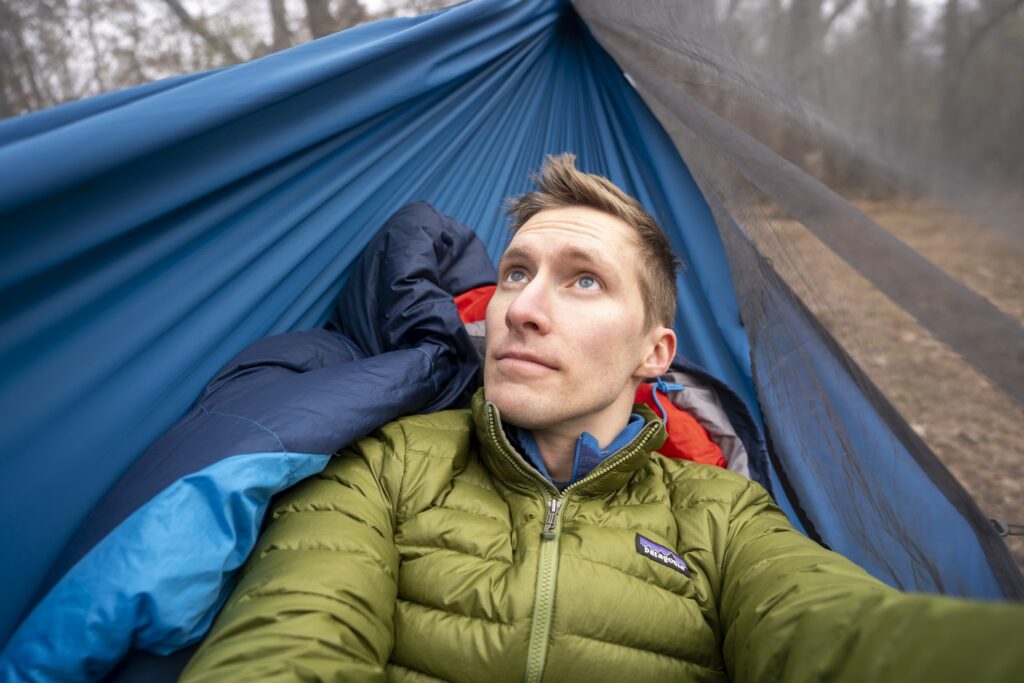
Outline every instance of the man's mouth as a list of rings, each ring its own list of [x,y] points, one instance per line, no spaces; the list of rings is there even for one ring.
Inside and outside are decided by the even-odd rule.
[[[512,351],[496,354],[496,360],[504,367],[526,370],[535,370],[540,369],[557,370],[556,366],[548,361],[538,356],[525,352]]]

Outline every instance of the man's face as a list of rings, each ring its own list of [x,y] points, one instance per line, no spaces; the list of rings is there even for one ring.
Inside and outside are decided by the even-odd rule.
[[[486,313],[487,337],[485,369],[485,397],[496,404],[506,422],[528,429],[564,429],[570,432],[590,431],[601,439],[603,431],[614,436],[628,418],[638,379],[651,375],[649,358],[654,343],[667,328],[644,329],[644,307],[639,284],[640,255],[629,226],[618,218],[588,207],[567,207],[539,212],[516,232],[500,263],[498,287]]]

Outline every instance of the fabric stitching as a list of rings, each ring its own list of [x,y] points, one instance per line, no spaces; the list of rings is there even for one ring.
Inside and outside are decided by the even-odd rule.
[[[429,369],[428,373],[436,393],[438,391],[438,387],[434,369],[434,360],[431,355],[421,348],[419,347],[413,347],[418,351],[428,358]]]
[[[508,622],[470,615],[431,605],[405,597],[397,597],[397,602],[401,602],[422,607],[423,609],[449,616],[454,616],[510,628],[515,626],[515,622]]]
[[[429,425],[430,429],[433,431],[443,433],[469,433],[469,430],[463,427],[454,427],[448,428]],[[418,427],[428,426],[419,422],[411,420],[400,420]]]
[[[483,562],[489,562],[501,565],[505,567],[513,567],[515,564],[514,558],[511,562],[498,558],[483,557],[479,555],[469,553],[449,547],[426,544],[404,543],[399,546],[399,554],[401,555],[403,549],[427,549],[439,552],[448,552],[457,555],[474,559]]]
[[[724,673],[724,669],[719,669],[697,663],[690,659],[679,657],[659,651],[646,649],[641,647],[611,641],[576,633],[570,632],[563,632],[562,635],[568,638],[575,638],[600,643],[606,645],[614,646],[669,659],[683,664],[719,674]]]
[[[507,517],[503,518],[496,516],[490,516],[474,511],[468,510],[450,505],[429,507],[416,514],[423,514],[431,511],[450,512],[470,516],[479,519],[487,520],[501,525],[510,531],[513,528]]]
[[[466,478],[453,478],[452,483],[458,482],[463,485],[469,486],[489,493],[493,493],[500,497],[500,492],[495,488],[490,488],[465,479]]]
[[[288,450],[284,445],[281,439],[274,431],[254,420],[244,416],[226,413],[219,411],[210,411],[203,406],[203,411],[210,415],[219,415],[229,417],[233,417],[250,423],[262,429],[274,437],[283,452],[287,452]]]
[[[240,596],[236,604],[241,604],[259,598],[268,598],[288,596],[304,596],[316,598],[321,598],[339,604],[348,606],[350,602],[336,595],[332,595],[326,592],[320,593],[311,591],[293,590],[284,591],[280,590],[260,588],[257,588],[246,592]]]
[[[308,507],[281,507],[275,510],[275,520],[280,519],[288,515],[301,515],[327,513],[335,515],[339,515],[347,519],[362,525],[377,534],[382,539],[386,540],[384,533],[373,524],[349,511],[335,506],[322,508]]]
[[[403,665],[390,660],[386,663],[386,667],[389,667],[421,676],[432,681],[444,681],[444,679],[438,677],[433,674],[408,666]]]

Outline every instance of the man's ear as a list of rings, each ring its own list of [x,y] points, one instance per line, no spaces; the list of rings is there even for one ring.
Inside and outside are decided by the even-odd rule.
[[[665,327],[656,327],[647,334],[648,341],[653,342],[653,346],[636,370],[635,376],[644,379],[650,379],[655,378],[667,371],[675,357],[677,342],[676,335],[672,329]]]

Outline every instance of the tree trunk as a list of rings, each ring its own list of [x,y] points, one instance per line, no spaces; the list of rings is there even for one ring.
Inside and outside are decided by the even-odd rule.
[[[822,0],[792,0],[788,14],[787,37],[785,47],[788,66],[793,69],[791,75],[799,80],[803,75],[803,71],[821,57]]]
[[[943,18],[943,63],[941,95],[941,117],[943,138],[953,146],[959,138],[960,129],[959,114],[959,105],[957,95],[957,78],[960,68],[962,45],[962,32],[959,0],[947,0]]]
[[[319,38],[334,33],[337,29],[334,17],[331,15],[327,0],[305,0],[307,11],[307,21],[311,32],[314,38]]]
[[[781,154],[793,163],[809,171],[808,158],[816,150],[812,141],[813,133],[808,126],[808,121],[803,115],[804,110],[800,105],[801,93],[817,92],[816,84],[820,76],[818,65],[822,58],[823,44],[821,38],[822,16],[822,0],[792,0],[785,17],[785,30],[781,33],[784,41],[782,69],[786,76],[788,92],[782,93],[790,99],[793,114],[784,121]]]
[[[19,73],[20,52],[17,39],[22,30],[20,16],[0,0],[0,63],[4,64],[0,70],[0,118],[5,118],[29,111],[40,106],[34,101]],[[30,83],[32,79],[24,79]]]
[[[960,60],[960,67],[963,68],[963,62],[967,61],[972,53],[984,40],[993,29],[1000,25],[1005,18],[1024,5],[1024,0],[1007,0],[1000,5],[989,4],[987,16],[968,37],[962,41]]]
[[[888,14],[886,38],[885,58],[888,64],[887,73],[883,95],[890,104],[889,108],[890,120],[886,128],[891,136],[892,145],[887,147],[902,154],[909,153],[913,132],[907,128],[907,113],[912,110],[912,103],[916,93],[908,91],[907,42],[909,20],[909,0],[894,0]],[[898,150],[901,143],[904,149]]]
[[[233,64],[243,61],[226,40],[222,37],[212,33],[201,19],[193,18],[178,0],[164,0],[164,2],[178,18],[184,26],[208,44],[215,52],[219,53]]]
[[[274,52],[285,49],[293,45],[293,38],[288,23],[284,0],[269,0],[269,6],[272,20],[273,30],[273,35],[271,47],[271,51]]]
[[[367,17],[366,10],[358,0],[342,0],[336,20],[336,28],[339,30],[353,26],[365,21]]]
[[[0,3],[0,22],[3,26],[3,30],[9,32],[6,49],[10,56],[8,63],[3,66],[2,70],[12,72],[9,80],[17,90],[17,98],[13,103],[16,109],[21,109],[18,113],[39,109],[56,104],[55,98],[46,86],[45,80],[40,77],[40,64],[37,55],[25,42],[25,23],[20,15],[4,3]]]
[[[31,103],[15,70],[15,46],[11,32],[18,29],[7,21],[7,8],[0,2],[0,63],[5,64],[0,70],[0,119],[11,117],[31,109]]]
[[[83,7],[86,22],[87,34],[91,49],[93,64],[93,77],[96,87],[96,92],[105,92],[107,89],[105,81],[103,68],[105,56],[99,45],[95,28],[95,11],[94,0],[87,0]]]
[[[833,8],[829,15],[825,18],[820,31],[822,39],[827,34],[831,27],[838,18],[850,8],[854,1],[855,0],[839,0],[833,7]]]

